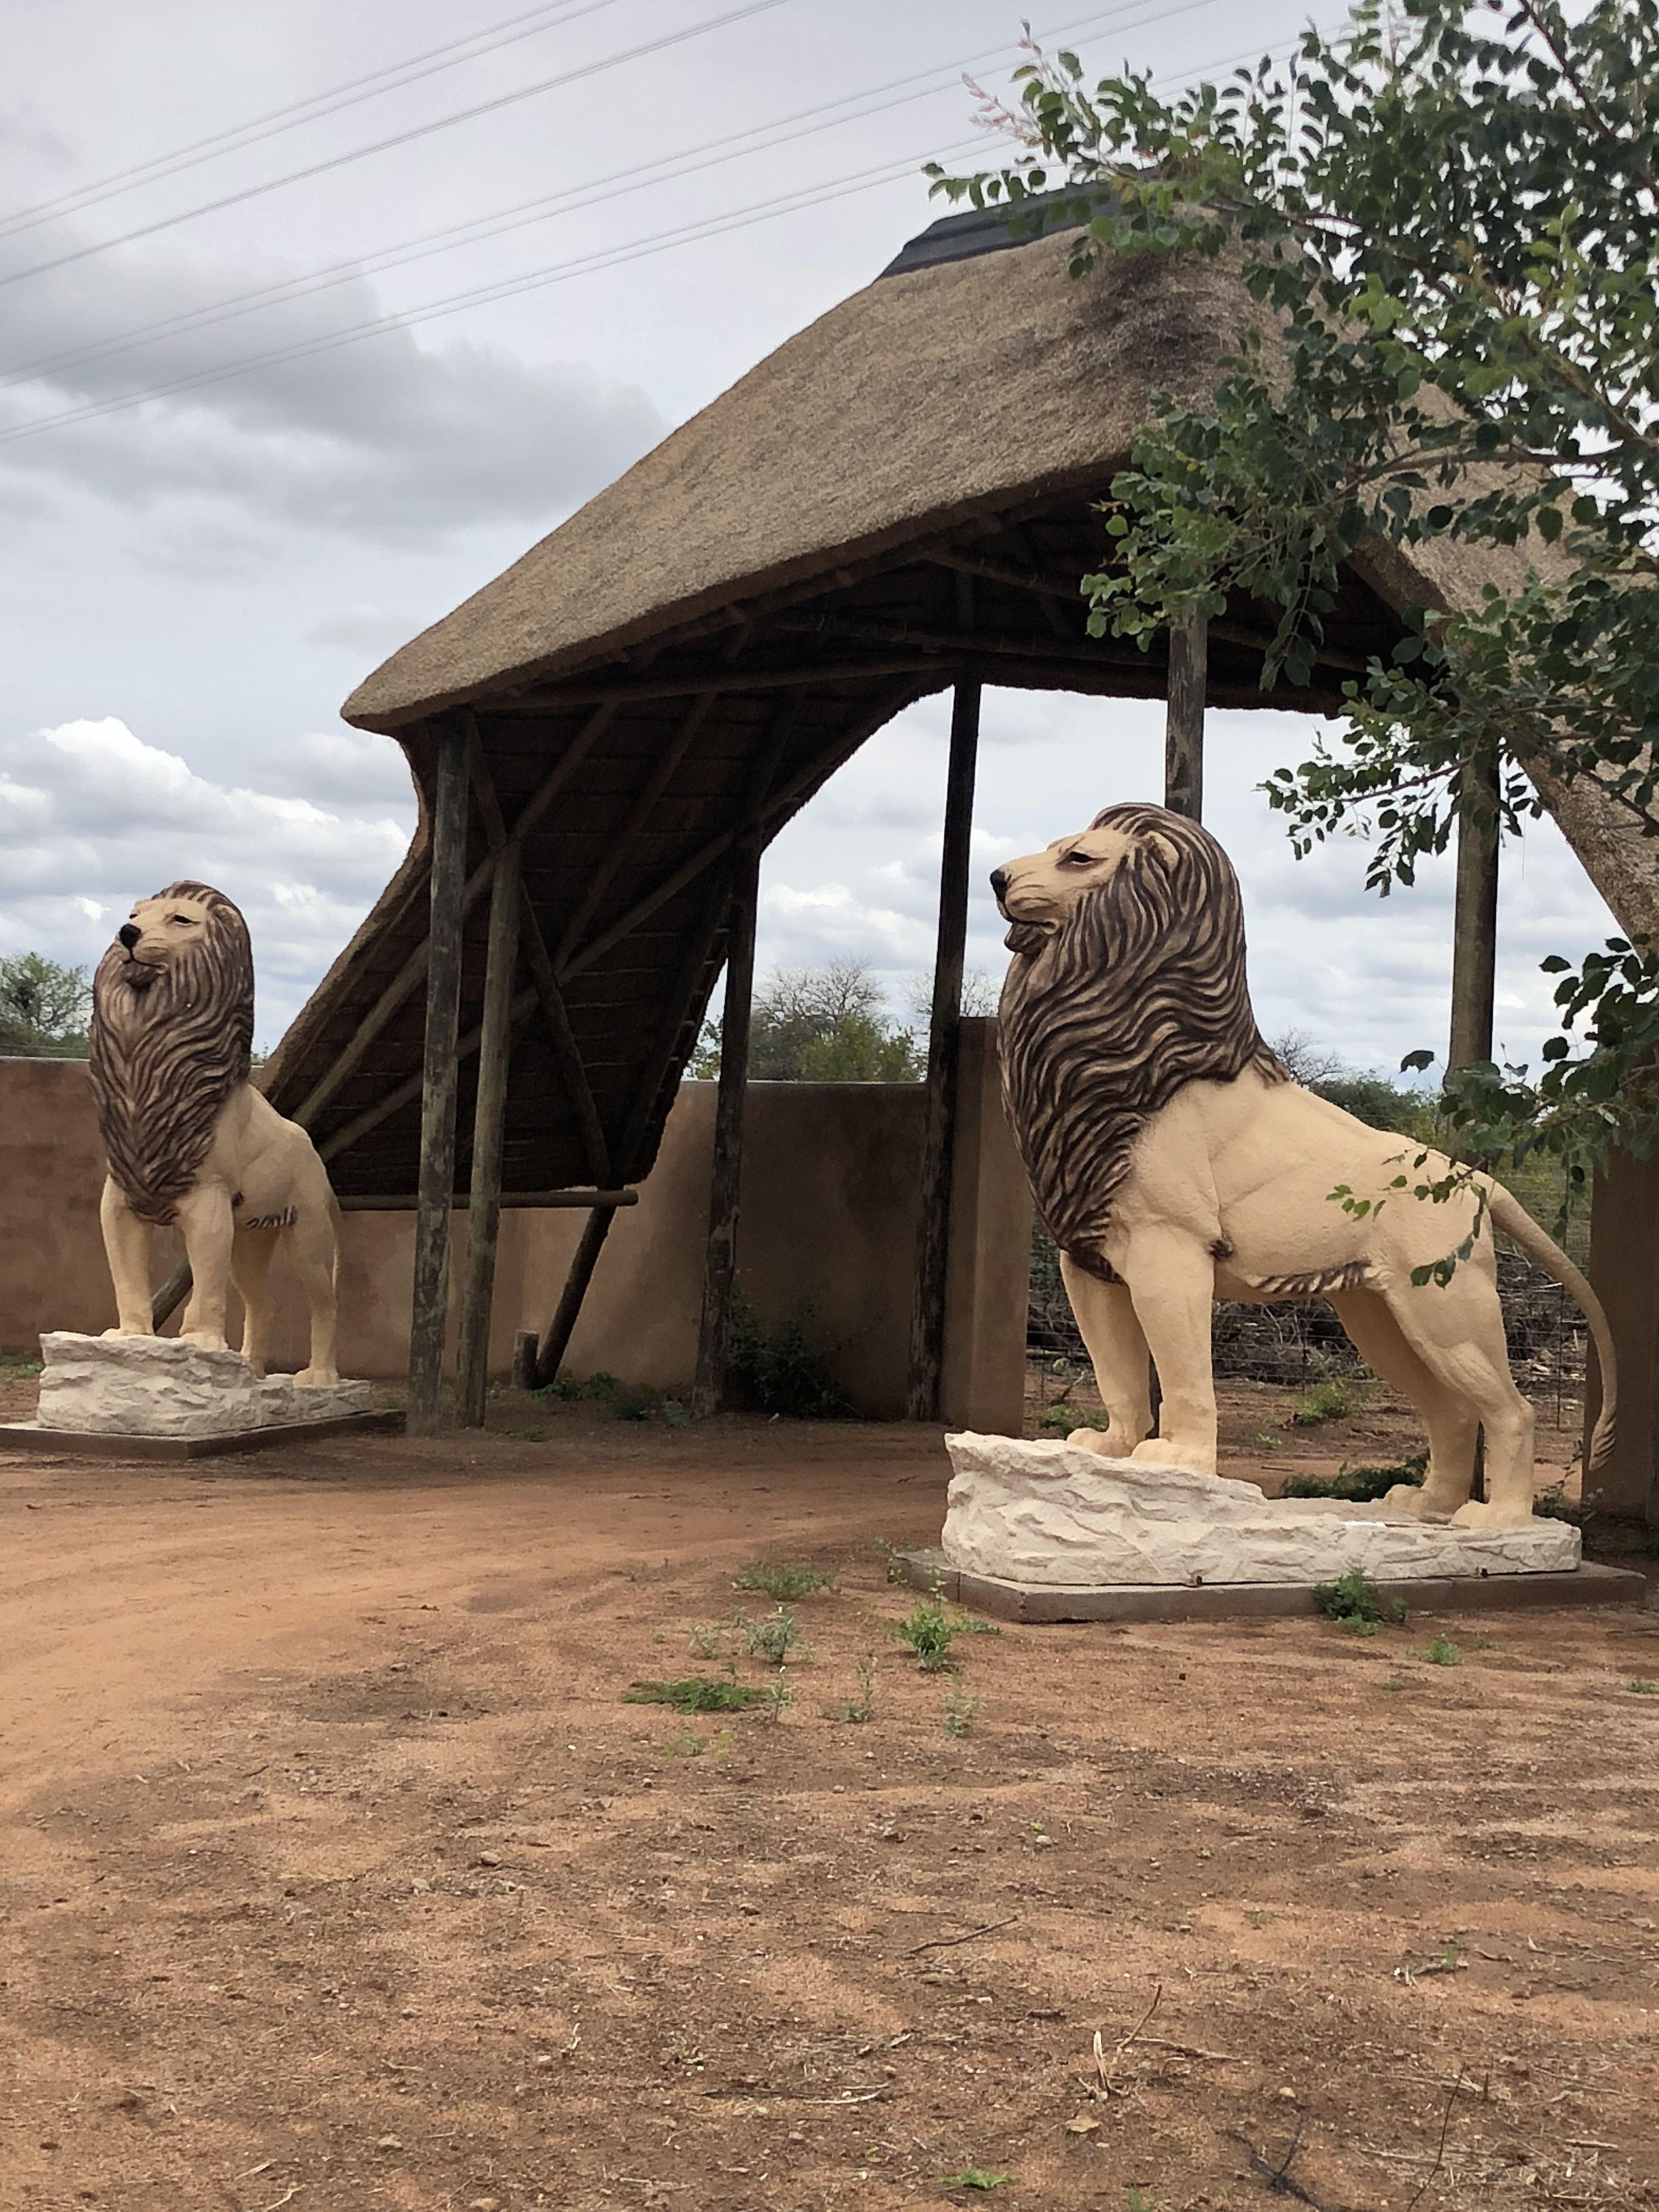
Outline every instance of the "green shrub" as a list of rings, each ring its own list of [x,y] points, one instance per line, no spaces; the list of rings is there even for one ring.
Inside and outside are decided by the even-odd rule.
[[[1443,1635],[1437,1635],[1429,1640],[1424,1655],[1428,1663],[1441,1666],[1455,1666],[1462,1664],[1462,1656],[1460,1648],[1455,1642]]]
[[[1407,1618],[1406,1607],[1397,1597],[1385,1600],[1376,1583],[1357,1565],[1349,1568],[1335,1583],[1314,1584],[1311,1593],[1316,1606],[1323,1613],[1358,1634],[1374,1634],[1384,1621],[1402,1625]]]
[[[629,1385],[608,1371],[601,1370],[581,1379],[560,1377],[539,1388],[532,1395],[563,1402],[591,1401],[605,1408],[614,1419],[646,1421],[660,1413],[679,1425],[685,1419],[684,1408],[650,1387]]]
[[[809,1309],[770,1332],[762,1325],[750,1304],[739,1290],[733,1294],[727,1364],[728,1387],[734,1402],[753,1410],[797,1419],[848,1418],[850,1406],[822,1354],[808,1341],[804,1323],[812,1318]]]
[[[623,1696],[623,1702],[666,1705],[681,1713],[738,1711],[769,1701],[769,1692],[743,1685],[730,1679],[693,1676],[673,1680],[636,1680]]]
[[[1395,1486],[1421,1486],[1426,1478],[1427,1455],[1425,1451],[1392,1465],[1364,1466],[1347,1469],[1331,1479],[1295,1474],[1285,1479],[1280,1495],[1291,1498],[1330,1497],[1352,1502],[1368,1502],[1381,1499]]]
[[[1583,1516],[1582,1505],[1568,1500],[1565,1495],[1565,1485],[1563,1481],[1553,1486],[1534,1500],[1534,1511],[1537,1516],[1555,1518],[1576,1525],[1582,1525]]]
[[[1360,1395],[1352,1381],[1339,1376],[1329,1376],[1297,1393],[1291,1418],[1297,1425],[1313,1426],[1331,1420],[1347,1419],[1358,1410]]]
[[[831,1571],[799,1563],[753,1561],[744,1565],[733,1581],[733,1589],[760,1592],[781,1606],[814,1594],[831,1585],[833,1579]]]

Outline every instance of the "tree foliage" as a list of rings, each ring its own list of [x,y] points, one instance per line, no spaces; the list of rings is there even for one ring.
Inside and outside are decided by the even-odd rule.
[[[748,1073],[751,1079],[813,1082],[912,1082],[919,1079],[926,1059],[910,1032],[892,1024],[885,1013],[882,988],[866,965],[847,962],[816,970],[781,969],[765,981],[755,994],[752,1009]],[[691,1069],[697,1077],[712,1078],[720,1073],[720,1024],[709,1024]]]
[[[91,1003],[91,983],[85,967],[65,967],[33,952],[0,958],[0,1055],[84,1058],[88,1050],[87,1025]]]
[[[1513,830],[1540,811],[1540,786],[1589,777],[1647,835],[1659,826],[1659,0],[1595,0],[1571,13],[1554,0],[1364,0],[1335,40],[1310,30],[1296,58],[1160,99],[1145,75],[1087,82],[1075,55],[1036,53],[1018,71],[1017,153],[1001,170],[935,181],[937,191],[1003,209],[1022,235],[1073,217],[1071,268],[1084,278],[1103,254],[1226,257],[1258,307],[1208,402],[1192,407],[1163,395],[1105,510],[1101,565],[1085,580],[1091,629],[1148,642],[1180,614],[1243,593],[1272,611],[1277,626],[1262,680],[1307,681],[1334,605],[1339,568],[1365,539],[1513,548],[1514,584],[1467,611],[1415,617],[1389,659],[1348,685],[1346,727],[1267,786],[1299,851],[1341,831],[1368,836],[1367,881],[1383,894],[1446,844],[1460,811]],[[1576,967],[1555,961],[1563,1032],[1546,1047],[1543,1073],[1479,1067],[1453,1082],[1448,1108],[1466,1149],[1488,1156],[1542,1146],[1581,1167],[1613,1138],[1647,1150],[1656,1120],[1632,1073],[1659,1052],[1659,983],[1651,946],[1616,940]]]

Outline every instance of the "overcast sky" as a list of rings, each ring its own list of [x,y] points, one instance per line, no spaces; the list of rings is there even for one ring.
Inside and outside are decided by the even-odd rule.
[[[533,9],[509,0],[270,0],[257,9],[212,0],[10,0],[0,135],[0,532],[7,572],[0,750],[0,949],[91,962],[133,898],[180,874],[213,880],[243,905],[255,934],[261,1042],[273,1042],[398,863],[414,816],[400,752],[339,722],[340,700],[385,654],[465,597],[786,337],[869,279],[932,216],[919,163],[969,153],[972,103],[961,72],[1006,84],[1021,0],[574,0]],[[1298,864],[1255,788],[1273,766],[1305,757],[1316,725],[1278,714],[1213,715],[1206,817],[1232,849],[1246,888],[1257,1007],[1269,1032],[1298,1028],[1364,1066],[1443,1041],[1451,903],[1447,869],[1382,905],[1363,891],[1363,854],[1350,845]],[[769,852],[763,890],[762,965],[865,958],[883,972],[896,1004],[931,954],[947,708],[929,702],[878,736]],[[1004,957],[984,873],[1117,799],[1159,795],[1159,713],[1147,705],[988,693],[970,961],[999,974]],[[1102,70],[1126,60],[1176,81],[1289,43],[1309,11],[1288,0],[1126,0],[1093,9],[1058,0],[1033,16]],[[1539,959],[1595,944],[1612,924],[1547,823],[1505,858],[1498,1036],[1511,1056],[1535,1057],[1549,1007]],[[181,165],[174,158],[245,124],[239,143]],[[264,122],[315,99],[326,111]],[[408,64],[391,87],[358,82]]]

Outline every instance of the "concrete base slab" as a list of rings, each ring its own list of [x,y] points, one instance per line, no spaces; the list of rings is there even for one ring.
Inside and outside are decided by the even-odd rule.
[[[9,1451],[176,1463],[186,1460],[259,1450],[287,1443],[311,1443],[342,1435],[402,1434],[406,1419],[401,1408],[357,1413],[313,1422],[290,1422],[255,1429],[240,1429],[206,1436],[162,1437],[52,1429],[33,1422],[0,1424],[0,1455]]]
[[[908,1581],[919,1589],[938,1589],[947,1600],[993,1617],[1033,1624],[1099,1621],[1197,1621],[1316,1614],[1310,1585],[1261,1583],[1177,1587],[1143,1584],[1077,1588],[1023,1584],[956,1570],[937,1548],[903,1553],[900,1559]],[[1641,1605],[1646,1596],[1647,1577],[1628,1570],[1584,1563],[1571,1571],[1389,1581],[1386,1596],[1402,1600],[1410,1612],[1484,1612],[1577,1606]]]

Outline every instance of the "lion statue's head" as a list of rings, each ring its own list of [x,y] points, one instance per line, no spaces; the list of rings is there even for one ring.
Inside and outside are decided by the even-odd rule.
[[[174,1201],[194,1183],[210,1143],[216,1120],[230,1092],[249,1077],[253,1024],[253,974],[249,933],[240,910],[219,891],[196,881],[181,881],[137,903],[95,970],[88,1069],[111,1175],[139,1218],[163,1224],[174,1218]]]
[[[1103,810],[1085,830],[996,869],[991,878],[1013,954],[999,1012],[1004,1097],[1043,1222],[1074,1262],[1110,1279],[1102,1240],[1137,1136],[1147,1119],[1194,1079],[1231,1080],[1252,1066],[1272,1081],[1288,1080],[1287,1071],[1260,1036],[1248,994],[1242,901],[1235,872],[1219,843],[1196,822],[1152,804],[1126,803]]]

